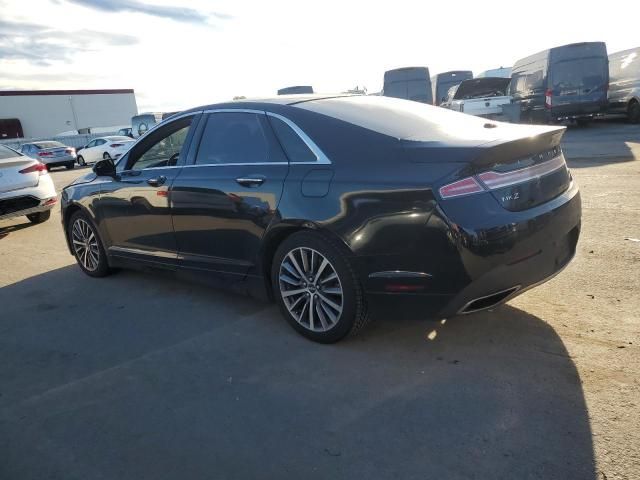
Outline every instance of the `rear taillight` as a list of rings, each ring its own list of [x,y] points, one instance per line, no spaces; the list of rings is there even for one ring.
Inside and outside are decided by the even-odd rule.
[[[39,175],[45,175],[48,173],[46,165],[42,163],[38,162],[38,163],[26,168],[19,171],[19,173],[24,174],[39,172]]]
[[[69,154],[75,153],[75,149],[73,148],[68,148],[64,150],[66,151],[65,152]]]
[[[110,147],[113,148],[117,148],[123,146],[123,144],[119,143],[114,143],[116,144],[111,144]]]
[[[551,89],[547,89],[545,92],[545,108],[550,109],[552,106],[552,98],[553,92]]]
[[[479,193],[486,191],[496,190],[510,186],[530,181],[537,178],[547,175],[565,166],[565,160],[563,155],[559,155],[549,161],[509,172],[500,172],[490,171],[481,173],[476,176],[467,177],[463,179],[444,186],[439,189],[440,196],[445,199]]]
[[[477,193],[484,191],[483,187],[478,182],[474,177],[467,177],[467,178],[460,180],[442,187],[441,187],[439,191],[442,198],[450,198]]]
[[[51,152],[38,152],[37,155],[41,157],[48,157],[53,156],[53,153]]]

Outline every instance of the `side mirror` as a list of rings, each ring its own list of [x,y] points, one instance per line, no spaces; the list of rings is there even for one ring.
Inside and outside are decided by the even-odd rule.
[[[116,177],[116,169],[113,160],[109,158],[110,159],[104,159],[99,161],[94,165],[93,170],[96,175],[101,176],[105,176]]]

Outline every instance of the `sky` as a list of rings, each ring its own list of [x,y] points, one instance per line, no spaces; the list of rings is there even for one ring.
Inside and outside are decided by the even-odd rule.
[[[368,1],[210,0],[0,0],[0,89],[78,89],[135,88],[139,111],[171,111],[228,100],[236,96],[273,96],[278,88],[293,85],[312,85],[317,93],[341,92],[359,85],[374,93],[381,89],[384,70],[407,66],[427,66],[432,74],[452,70],[472,70],[476,74],[486,69],[511,66],[517,59],[550,47],[581,41],[606,41],[609,53],[639,46],[640,0],[611,0],[607,3],[575,0],[537,3],[499,0],[438,2],[394,0],[382,2]]]

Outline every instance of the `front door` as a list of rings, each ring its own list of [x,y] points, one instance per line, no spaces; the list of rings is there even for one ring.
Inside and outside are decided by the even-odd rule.
[[[184,266],[231,274],[244,275],[256,262],[262,236],[276,213],[288,169],[288,163],[263,112],[255,111],[220,111],[208,114],[200,123],[199,145],[191,163],[185,166],[173,184],[171,197],[173,220],[180,260]]]
[[[169,203],[171,187],[181,168],[192,134],[191,127],[197,114],[190,114],[170,122],[152,132],[139,142],[118,162],[116,178],[103,184],[101,190],[98,215],[109,239],[109,254],[163,263],[173,263],[176,257],[177,247],[172,225]]]

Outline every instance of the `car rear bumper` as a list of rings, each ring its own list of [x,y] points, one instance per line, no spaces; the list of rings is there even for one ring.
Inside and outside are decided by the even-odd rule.
[[[39,158],[37,159],[48,166],[64,165],[70,163],[75,163],[76,159],[76,155],[68,155],[64,156],[50,158]]]
[[[377,305],[392,304],[395,309],[409,310],[417,315],[441,318],[482,310],[504,302],[553,277],[568,265],[575,253],[581,225],[581,201],[577,186],[573,184],[563,194],[547,203],[523,212],[494,212],[488,219],[492,224],[485,228],[455,223],[444,212],[431,221],[432,228],[440,230],[440,235],[433,232],[428,237],[434,240],[430,245],[424,245],[423,252],[409,249],[405,255],[386,256],[377,260],[373,258],[356,258],[357,268],[366,292]],[[416,258],[406,258],[411,254]]]
[[[49,175],[45,175],[40,177],[38,185],[34,187],[30,187],[3,193],[0,193],[0,220],[3,220],[25,215],[49,210],[57,204],[57,196],[53,182]]]

